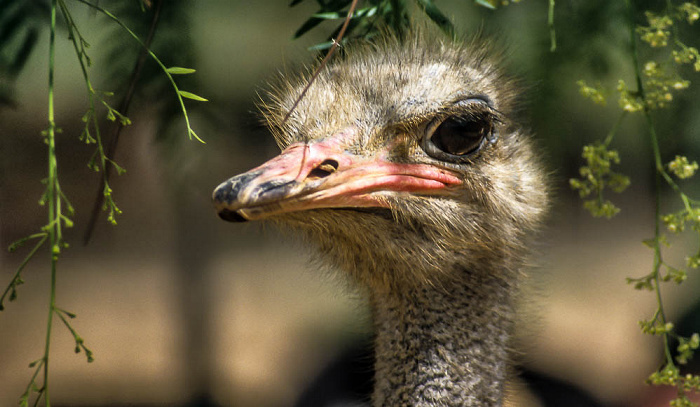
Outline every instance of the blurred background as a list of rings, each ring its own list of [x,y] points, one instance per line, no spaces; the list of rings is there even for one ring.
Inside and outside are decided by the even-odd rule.
[[[255,106],[260,91],[280,70],[294,70],[314,60],[308,46],[325,41],[336,24],[323,25],[294,42],[291,35],[318,7],[310,0],[290,9],[287,1],[265,2],[210,0],[166,2],[152,47],[167,66],[195,67],[197,74],[176,78],[183,89],[208,98],[209,103],[187,103],[195,131],[207,144],[187,140],[185,123],[173,107],[174,93],[157,75],[155,64],[148,62],[128,116],[134,123],[123,130],[115,161],[128,171],[110,182],[122,213],[113,227],[102,214],[88,246],[81,244],[101,177],[86,167],[94,148],[78,141],[87,104],[84,83],[65,29],[57,37],[56,84],[59,174],[64,191],[76,208],[75,227],[66,231],[70,247],[59,260],[57,305],[78,315],[73,324],[95,356],[95,363],[86,363],[84,354],[75,355],[73,337],[55,320],[51,359],[52,403],[56,406],[294,406],[306,389],[313,394],[318,375],[343,361],[342,355],[360,354],[371,333],[365,301],[332,270],[318,270],[308,262],[308,249],[290,236],[258,223],[230,224],[218,220],[210,203],[211,190],[221,182],[278,154],[271,136],[260,125]],[[619,115],[615,94],[604,108],[580,97],[575,81],[582,79],[615,87],[617,77],[634,82],[628,59],[624,4],[602,1],[557,3],[558,49],[550,53],[546,2],[526,1],[494,11],[460,0],[436,2],[462,33],[486,32],[506,45],[510,72],[523,78],[526,105],[523,111],[551,171],[556,200],[532,262],[517,340],[524,373],[513,385],[513,405],[663,406],[673,394],[643,385],[646,377],[664,362],[660,339],[642,335],[637,321],[651,316],[657,307],[652,293],[634,291],[624,279],[649,273],[653,254],[641,241],[653,236],[653,171],[648,139],[639,117],[629,117],[614,142],[622,157],[621,171],[631,176],[632,185],[624,194],[612,197],[623,211],[611,221],[595,219],[582,209],[581,200],[568,187],[568,178],[578,176],[581,146],[605,137]],[[46,210],[38,205],[46,172],[46,147],[39,135],[46,127],[48,31],[44,2],[27,2],[27,12],[36,12],[37,43],[23,68],[0,79],[0,247],[35,232],[46,223]],[[27,365],[43,355],[50,271],[48,253],[41,251],[26,269],[18,299],[0,313],[0,407],[16,405],[33,372]],[[117,106],[139,50],[108,20],[78,3],[68,2],[83,35],[91,42],[91,80],[97,89],[116,92],[112,106]],[[700,156],[700,87],[696,83],[676,95],[672,107],[655,115],[666,161],[681,152],[693,160]],[[697,331],[699,277],[693,270],[684,285],[664,288],[666,312],[686,335]],[[150,16],[131,3],[104,1],[99,3],[145,32]],[[3,291],[30,248],[13,253],[0,252],[0,286]],[[697,243],[692,236],[674,237],[665,259],[680,266]],[[544,404],[543,386],[568,395],[568,403]],[[670,195],[662,197],[667,212],[679,209],[678,199]],[[700,193],[692,181],[683,184],[691,195]],[[657,2],[641,2],[639,9],[654,8]]]

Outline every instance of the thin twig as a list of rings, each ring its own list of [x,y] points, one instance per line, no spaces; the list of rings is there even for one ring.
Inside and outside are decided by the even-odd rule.
[[[21,277],[21,274],[25,267],[35,255],[38,250],[42,247],[48,238],[48,234],[43,232],[40,240],[29,253],[22,262],[17,269],[10,283],[5,290],[0,298],[0,311],[3,310],[3,303],[8,293],[12,292],[12,290],[15,290]],[[12,297],[9,298],[12,300]]]
[[[556,34],[554,22],[554,16],[555,0],[549,0],[548,19],[548,25],[550,33],[550,52],[556,52]]]
[[[328,52],[314,72],[308,82],[283,119],[281,124],[284,125],[305,95],[321,71],[326,65],[340,44],[354,12],[354,10],[359,0],[353,0],[342,27]]]
[[[128,110],[131,102],[143,67],[149,55],[149,49],[154,37],[159,18],[161,7],[164,0],[156,0],[153,15],[150,26],[148,35],[132,72],[128,88],[120,105],[119,111],[123,116],[128,116]],[[106,166],[102,169],[105,171],[104,177],[101,177],[94,204],[83,239],[83,242],[86,246],[89,242],[96,226],[104,200],[104,188],[110,177],[112,172],[112,166]],[[106,153],[106,158],[113,161],[116,154],[119,139],[123,126],[120,120],[116,120],[113,124],[112,131],[112,137]]]
[[[43,372],[43,394],[46,407],[50,407],[49,384],[49,360],[53,318],[56,294],[57,262],[61,244],[61,225],[60,221],[61,209],[61,203],[58,191],[59,187],[58,182],[55,133],[56,127],[55,121],[54,102],[55,43],[57,0],[51,0],[51,27],[49,47],[48,119],[49,125],[46,138],[48,146],[48,174],[47,181],[48,221],[47,232],[50,244],[49,252],[51,265],[51,280],[46,335],[45,340]]]

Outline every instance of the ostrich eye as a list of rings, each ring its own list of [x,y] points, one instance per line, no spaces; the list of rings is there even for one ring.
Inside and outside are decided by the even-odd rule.
[[[462,156],[473,152],[479,147],[486,136],[490,131],[490,125],[480,120],[476,121],[468,118],[452,117],[447,119],[438,126],[431,138],[432,143],[441,150],[452,155]]]
[[[437,119],[428,126],[426,136],[423,140],[423,149],[430,156],[437,159],[453,162],[463,162],[480,150],[487,141],[491,142],[495,141],[493,122],[494,118],[487,111],[481,110],[487,105],[482,101],[468,101],[469,107],[481,107],[482,109],[474,109],[442,119]]]

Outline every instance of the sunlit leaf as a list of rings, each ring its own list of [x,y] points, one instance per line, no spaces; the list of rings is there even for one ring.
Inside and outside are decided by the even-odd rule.
[[[331,11],[327,12],[314,13],[312,17],[323,19],[332,20],[343,19],[347,18],[348,13],[345,11]],[[370,17],[374,15],[377,11],[377,7],[369,7],[360,9],[354,11],[352,18]]]
[[[310,51],[317,51],[329,49],[334,43],[333,41],[328,41],[323,43],[322,43],[311,46],[307,48]]]
[[[319,13],[313,14],[313,17],[323,19],[329,19],[333,20],[338,19],[342,19],[346,18],[347,14],[348,13],[330,12],[322,12],[324,13]]]
[[[191,74],[197,71],[195,69],[180,67],[171,67],[166,69],[167,72],[173,75],[182,75]]]
[[[182,97],[198,101],[204,101],[204,102],[208,101],[208,100],[202,97],[192,93],[185,91],[180,90],[178,92]]]
[[[496,9],[496,4],[495,0],[474,0],[475,3],[484,7],[491,9]]]

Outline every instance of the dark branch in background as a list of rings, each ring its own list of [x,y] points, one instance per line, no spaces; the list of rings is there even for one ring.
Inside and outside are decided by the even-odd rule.
[[[18,76],[25,66],[36,46],[40,35],[40,29],[44,24],[48,25],[50,20],[50,3],[46,1],[8,0],[0,0],[0,107],[18,108],[20,104],[15,99],[15,84]]]
[[[355,7],[356,7],[358,0],[353,0],[351,4],[344,22],[338,34],[338,37],[333,42],[331,47],[322,61],[314,72],[309,81],[295,101],[294,103],[283,119],[282,126],[287,121],[317,77],[321,70],[325,67],[337,48],[338,48],[353,15]]]
[[[133,97],[142,69],[149,54],[149,50],[154,37],[159,18],[163,0],[156,0],[148,35],[145,42],[132,73],[127,91],[119,107],[119,111],[122,115],[127,116],[129,107]],[[88,222],[83,241],[86,246],[89,243],[101,211],[104,200],[104,189],[106,182],[108,182],[112,172],[112,166],[104,166],[105,176],[100,178],[100,183],[94,205]],[[113,122],[112,129],[112,136],[105,156],[110,160],[114,160],[121,131],[124,126],[118,120]]]

